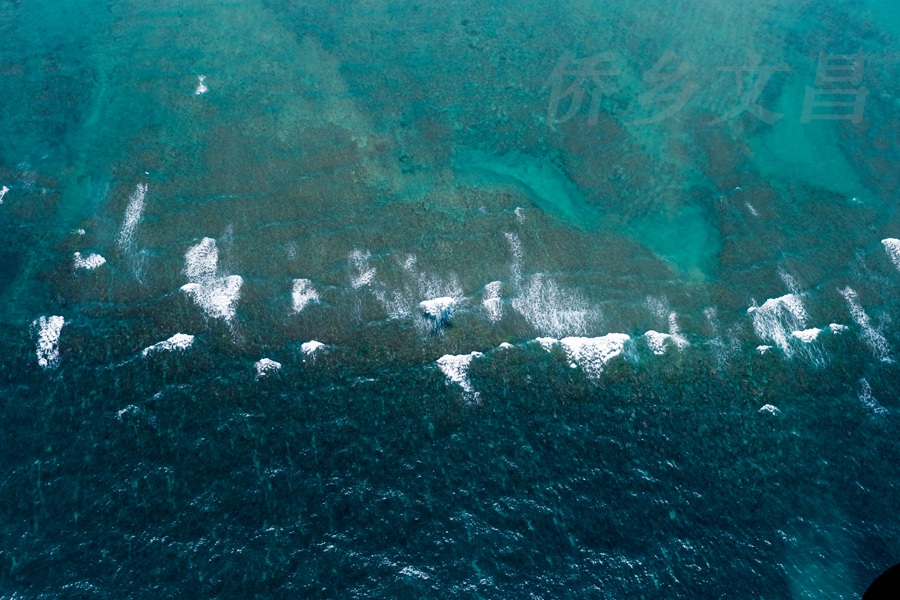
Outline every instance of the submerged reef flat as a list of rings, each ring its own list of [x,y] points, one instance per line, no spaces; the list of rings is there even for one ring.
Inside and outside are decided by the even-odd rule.
[[[76,9],[58,0],[23,0],[0,5],[0,412],[1,597],[162,597],[759,598],[860,598],[869,582],[900,559],[898,463],[900,403],[900,148],[897,144],[900,19],[891,2],[614,3],[556,2],[359,3],[258,0],[230,3],[117,0]]]

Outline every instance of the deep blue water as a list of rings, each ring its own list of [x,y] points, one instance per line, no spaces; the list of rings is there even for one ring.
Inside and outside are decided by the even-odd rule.
[[[900,326],[899,146],[900,14],[892,2],[758,1],[745,6],[717,2],[391,3],[57,1],[0,0],[0,475],[0,597],[857,598],[877,575],[900,560]]]

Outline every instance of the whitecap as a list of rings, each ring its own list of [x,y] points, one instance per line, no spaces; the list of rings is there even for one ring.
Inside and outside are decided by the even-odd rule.
[[[1,188],[0,186],[0,204],[2,204],[5,196],[9,190],[10,189],[6,186],[2,186]]]
[[[767,412],[773,415],[776,415],[780,413],[779,409],[773,405],[769,404],[766,404],[760,408],[758,412]]]
[[[293,279],[292,299],[293,309],[295,313],[299,313],[312,302],[318,302],[320,298],[319,294],[314,288],[310,279]]]
[[[482,352],[470,352],[472,353],[461,355],[445,355],[437,360],[437,365],[448,380],[459,385],[465,393],[472,395],[476,400],[478,396],[471,384],[468,377],[468,372],[471,362],[474,358],[483,356]]]
[[[166,340],[157,343],[144,349],[141,355],[147,356],[153,353],[164,351],[169,351],[184,350],[192,346],[194,342],[195,336],[187,334],[177,333]]]
[[[632,339],[627,334],[612,333],[604,336],[591,338],[581,337],[567,337],[559,340],[570,362],[576,364],[582,368],[589,377],[596,378],[601,374],[604,367],[611,359],[623,353],[627,343]]]
[[[59,365],[60,360],[59,345],[59,337],[66,320],[61,316],[54,316],[46,317],[42,316],[32,324],[38,329],[36,348],[36,353],[39,366],[45,369],[56,369]]]
[[[829,326],[831,333],[837,335],[841,334],[845,332],[849,329],[846,325],[831,323]]]
[[[74,252],[74,268],[79,269],[92,270],[98,268],[106,263],[106,259],[100,255],[96,254],[91,254],[84,256],[78,252]]]
[[[804,330],[800,331],[793,331],[791,334],[792,337],[801,341],[801,342],[808,343],[815,341],[822,330],[818,328],[813,328]]]
[[[279,362],[267,358],[263,358],[255,363],[256,377],[258,379],[274,373],[280,370],[282,366]]]
[[[195,90],[195,95],[200,95],[205,93],[209,90],[205,83],[206,75],[198,75],[198,84]]]
[[[301,350],[305,356],[311,356],[321,349],[325,348],[325,344],[315,340],[312,340],[301,344]]]
[[[667,344],[671,341],[672,337],[670,334],[658,332],[654,330],[649,330],[643,336],[648,346],[655,355],[661,355],[665,354],[667,348]]]
[[[218,252],[215,240],[211,238],[204,238],[201,242],[186,251],[184,273],[191,282],[181,287],[208,316],[229,321],[234,317],[243,281],[239,275],[223,276],[218,275]]]
[[[425,317],[433,321],[435,329],[439,329],[449,324],[456,301],[453,297],[441,297],[420,302],[419,306],[422,310]]]
[[[772,346],[764,345],[759,345],[761,346],[757,346],[756,350],[762,355],[766,354],[768,351],[772,349]]]
[[[523,208],[521,207],[516,207],[514,212],[519,223],[524,223],[525,219],[525,212]]]
[[[808,317],[799,294],[788,294],[777,298],[769,299],[761,306],[750,307],[747,312],[751,315],[754,330],[760,339],[771,342],[789,357],[794,354],[788,340],[789,332],[802,330],[805,326]]]
[[[890,238],[881,240],[889,257],[897,269],[900,270],[900,239]]]

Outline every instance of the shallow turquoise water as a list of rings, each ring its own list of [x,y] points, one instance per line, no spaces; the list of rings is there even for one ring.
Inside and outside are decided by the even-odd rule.
[[[758,2],[742,7],[710,2],[456,4],[124,1],[69,3],[0,0],[0,233],[0,385],[4,426],[0,431],[0,596],[276,595],[290,597],[645,597],[853,598],[900,556],[897,479],[900,241],[897,129],[898,21],[892,3]],[[864,56],[861,80],[841,85],[848,96],[869,89],[861,121],[802,119],[808,86],[815,88],[819,53]],[[594,108],[590,76],[580,110],[560,123],[572,97],[551,107],[552,73],[567,51],[580,60],[611,51],[616,74]],[[759,67],[741,76],[746,91],[766,68],[771,77],[752,101],[782,117],[771,124],[747,112],[722,120],[741,100],[733,68],[749,65],[757,52]],[[448,323],[429,320],[427,301],[452,298]],[[263,357],[280,363],[278,371],[257,370]]]

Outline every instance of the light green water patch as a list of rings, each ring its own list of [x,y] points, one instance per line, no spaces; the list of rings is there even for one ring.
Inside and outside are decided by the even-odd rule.
[[[601,217],[600,211],[590,205],[575,185],[558,169],[547,161],[542,161],[521,153],[508,154],[503,156],[495,156],[479,151],[463,151],[454,158],[454,170],[463,180],[486,186],[513,184],[525,194],[543,211],[584,229],[590,230],[599,228]]]
[[[849,202],[871,203],[879,200],[864,186],[857,172],[844,155],[839,147],[836,128],[841,121],[813,120],[807,123],[801,123],[800,114],[804,101],[806,81],[796,81],[785,88],[779,100],[777,112],[787,115],[764,134],[748,139],[755,156],[754,165],[764,177],[785,181],[800,181],[814,187],[822,188],[844,195]]]
[[[640,218],[627,220],[612,210],[589,202],[576,185],[551,163],[520,153],[496,156],[480,151],[461,151],[455,156],[454,169],[461,182],[483,186],[513,185],[522,190],[540,210],[580,229],[630,237],[648,248],[659,257],[669,263],[689,279],[705,279],[704,273],[711,267],[719,248],[718,236],[701,209],[687,202],[681,202],[676,205],[656,204],[654,209]]]
[[[864,0],[862,4],[870,13],[870,17],[877,25],[879,29],[894,36],[900,36],[900,13],[897,4],[894,0]]]
[[[674,210],[657,210],[630,224],[627,229],[630,236],[647,245],[659,256],[679,269],[687,279],[694,281],[702,281],[713,266],[720,247],[719,233],[709,224],[702,208],[689,204],[685,204]]]

